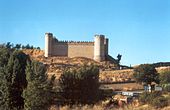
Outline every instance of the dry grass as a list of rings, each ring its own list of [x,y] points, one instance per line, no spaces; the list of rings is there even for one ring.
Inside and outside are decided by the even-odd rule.
[[[164,71],[170,71],[170,66],[166,66],[168,67],[159,67],[155,69],[159,72],[158,73],[166,72]]]
[[[123,84],[119,83],[121,84],[103,84],[102,87],[104,86],[106,88],[114,90],[122,90],[126,91],[131,90],[138,90],[143,89],[143,86],[139,84],[135,83],[121,83]]]
[[[52,107],[48,110],[170,110],[170,106],[163,108],[159,109],[155,109],[155,108],[148,105],[142,105],[137,107],[132,105],[128,105],[120,108],[108,108],[108,109],[103,107],[102,105],[96,105],[92,106],[87,105],[83,106],[76,106],[72,108],[71,108],[68,106],[59,107],[55,106],[50,106]]]

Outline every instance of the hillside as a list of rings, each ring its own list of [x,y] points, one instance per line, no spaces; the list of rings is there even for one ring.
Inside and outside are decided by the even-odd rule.
[[[35,60],[39,61],[43,63],[47,66],[49,76],[51,74],[55,74],[56,76],[60,76],[60,75],[65,68],[78,67],[84,64],[91,65],[89,64],[94,64],[99,66],[101,70],[109,70],[116,69],[116,66],[114,64],[107,61],[105,62],[97,62],[92,59],[81,57],[70,58],[66,57],[50,57],[48,58],[44,57],[44,52],[43,50],[31,49],[24,49],[23,52],[28,55],[34,60]]]
[[[65,68],[76,68],[84,64],[91,65],[89,64],[94,64],[99,66],[100,68],[100,82],[108,83],[119,82],[130,82],[134,81],[133,76],[132,78],[133,73],[133,69],[129,69],[117,70],[116,65],[107,61],[105,62],[97,62],[92,59],[81,57],[70,58],[66,57],[53,57],[45,58],[44,56],[44,52],[43,50],[31,49],[24,49],[23,52],[29,55],[32,59],[37,60],[43,63],[47,66],[48,73],[49,75],[54,74],[55,74],[58,79],[59,77],[62,73]],[[156,69],[159,71],[157,72],[160,72],[170,70],[170,66],[158,67],[158,65]]]

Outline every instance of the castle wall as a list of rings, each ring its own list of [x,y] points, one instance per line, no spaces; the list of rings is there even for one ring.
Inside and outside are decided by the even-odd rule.
[[[70,42],[66,41],[57,41],[59,40],[55,38],[52,33],[46,33],[45,36],[45,57],[57,56],[74,57],[84,57],[93,59],[97,61],[104,61],[106,56],[108,55],[108,39],[106,39],[104,35],[96,35],[94,41],[95,42],[86,42],[82,41],[77,42],[71,41]]]
[[[80,44],[76,45],[68,45],[68,57],[85,57],[93,59],[94,53],[94,45],[93,44],[87,45],[83,44]]]
[[[86,42],[88,43],[84,42],[80,43],[74,42],[71,43],[67,42],[54,42],[53,48],[52,51],[53,54],[51,55],[56,56],[60,56],[75,57],[82,57],[93,58],[94,56],[94,43],[90,42]]]
[[[68,47],[67,43],[55,43],[53,46],[53,47],[52,51],[53,49],[53,55],[56,56],[68,56]]]

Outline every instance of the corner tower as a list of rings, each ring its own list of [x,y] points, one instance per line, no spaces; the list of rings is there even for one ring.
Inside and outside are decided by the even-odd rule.
[[[94,60],[101,62],[99,61],[104,61],[105,59],[105,36],[103,35],[95,35],[94,42]]]
[[[51,33],[45,33],[45,57],[51,57],[52,55],[52,46],[53,38],[53,34]]]
[[[105,38],[105,43],[104,41],[105,49],[105,57],[109,56],[108,55],[108,51],[109,43],[109,39],[107,38]]]

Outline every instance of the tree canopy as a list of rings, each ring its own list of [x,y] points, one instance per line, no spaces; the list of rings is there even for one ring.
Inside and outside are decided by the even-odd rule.
[[[41,63],[36,61],[31,62],[27,62],[26,73],[26,79],[28,83],[26,89],[24,89],[23,96],[25,99],[24,104],[24,108],[27,110],[47,110],[49,105],[49,103],[50,105],[52,100],[53,94],[53,86],[55,78],[53,75],[49,81],[47,75],[45,66]]]
[[[70,104],[80,103],[83,104],[94,103],[98,97],[99,81],[99,70],[96,66],[92,65],[91,66],[83,65],[85,66],[78,68],[80,69],[65,70],[63,74],[61,75],[59,79],[59,83],[61,95],[66,102]]]
[[[159,75],[154,66],[150,64],[142,64],[140,65],[134,69],[134,77],[138,83],[143,83],[144,84],[151,85],[153,82],[159,84],[160,80],[159,79]]]

